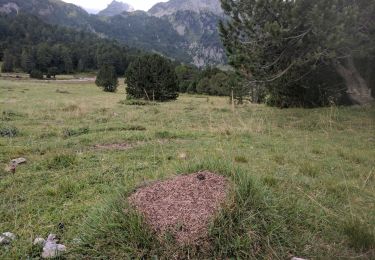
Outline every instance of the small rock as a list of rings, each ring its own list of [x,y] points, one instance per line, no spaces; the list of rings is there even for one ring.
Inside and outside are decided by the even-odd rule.
[[[306,260],[306,259],[295,257],[294,257],[290,260]]]
[[[187,154],[185,153],[180,153],[178,157],[180,160],[187,160]]]
[[[42,258],[54,258],[58,257],[62,255],[62,253],[66,251],[66,247],[64,245],[56,243],[58,242],[58,239],[56,235],[54,234],[50,234],[47,239],[43,248]]]
[[[26,159],[21,157],[22,158],[19,158],[11,160],[11,165],[13,165],[18,166],[18,165],[26,163],[27,161]]]
[[[50,234],[47,238],[47,242],[54,242],[56,243],[60,240],[56,237],[58,236],[54,234]]]
[[[0,235],[0,245],[7,245],[11,243],[12,241],[16,239],[16,238],[15,234],[14,234],[10,232],[5,232]]]
[[[44,238],[38,237],[36,238],[35,239],[33,243],[34,245],[41,246],[41,247],[45,245],[46,242]]]
[[[205,180],[206,178],[204,174],[203,173],[199,173],[197,176],[197,178],[201,181]]]

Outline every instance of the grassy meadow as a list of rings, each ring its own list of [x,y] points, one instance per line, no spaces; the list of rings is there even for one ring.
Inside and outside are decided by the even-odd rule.
[[[17,234],[17,240],[9,247],[0,247],[0,259],[24,259],[38,256],[40,252],[31,245],[36,236],[46,237],[50,233],[57,233],[68,250],[64,257],[68,259],[109,259],[142,258],[148,259],[199,258],[285,259],[295,256],[311,259],[375,259],[375,107],[337,107],[314,109],[278,109],[249,104],[238,106],[233,110],[227,98],[219,97],[181,95],[177,101],[158,104],[139,104],[126,101],[123,83],[117,93],[104,93],[91,82],[58,82],[0,79],[0,129],[4,134],[0,138],[0,233],[8,231]],[[233,181],[234,188],[228,204],[211,225],[209,245],[203,248],[180,248],[171,241],[159,242],[148,230],[137,215],[127,210],[126,196],[137,186],[148,182],[200,170],[211,170],[227,176]],[[27,157],[27,164],[19,166],[14,175],[3,170],[10,160],[19,157]],[[120,150],[96,145],[127,144],[127,149]],[[14,136],[9,138],[7,129],[11,129]]]

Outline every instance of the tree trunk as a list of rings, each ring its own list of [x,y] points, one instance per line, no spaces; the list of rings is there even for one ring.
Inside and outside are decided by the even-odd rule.
[[[347,93],[349,97],[355,104],[364,105],[369,103],[374,100],[371,94],[371,90],[368,85],[366,81],[360,74],[355,66],[352,56],[348,58],[346,58],[345,63],[336,62],[335,67],[338,73],[344,80],[347,87]]]

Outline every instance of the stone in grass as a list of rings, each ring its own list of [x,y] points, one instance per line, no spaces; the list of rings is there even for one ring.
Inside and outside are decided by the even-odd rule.
[[[44,246],[46,242],[46,240],[44,238],[38,237],[36,239],[35,237],[35,241],[34,239],[33,245],[37,246],[44,247]]]
[[[66,247],[64,245],[60,244],[58,244],[58,240],[55,234],[50,234],[47,239],[43,247],[42,258],[47,259],[55,258],[60,256],[66,251]]]
[[[18,158],[11,160],[11,165],[17,166],[21,164],[23,164],[27,162],[27,159],[21,157],[19,158]]]
[[[295,257],[294,257],[290,260],[306,260],[306,259]]]
[[[0,245],[7,245],[11,244],[12,241],[16,239],[16,238],[15,234],[14,234],[10,232],[5,232],[0,235]]]
[[[188,158],[187,154],[183,152],[178,155],[178,159],[183,160],[187,160]]]

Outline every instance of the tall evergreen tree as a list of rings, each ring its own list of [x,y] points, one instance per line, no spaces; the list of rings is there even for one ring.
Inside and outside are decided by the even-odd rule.
[[[330,87],[342,82],[348,95],[354,103],[365,104],[373,100],[369,86],[360,73],[355,62],[357,58],[374,55],[375,11],[375,2],[371,0],[297,0],[293,1],[277,0],[221,0],[223,8],[230,19],[220,25],[221,36],[229,57],[230,63],[251,82],[264,84],[267,88],[275,103],[279,104],[285,101],[293,105],[302,104],[308,102],[323,105],[332,93]]]

